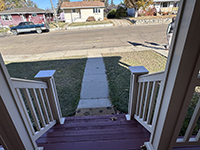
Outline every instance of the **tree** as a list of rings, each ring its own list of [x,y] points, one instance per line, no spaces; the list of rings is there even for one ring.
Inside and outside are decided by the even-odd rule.
[[[6,9],[6,1],[4,0],[0,0],[0,11],[2,11]]]
[[[6,5],[8,9],[16,8],[25,7],[36,7],[37,8],[38,7],[36,3],[35,3],[31,0],[6,0]]]
[[[104,2],[104,0],[82,0],[85,1],[99,1]]]
[[[148,7],[153,4],[153,0],[138,0],[136,3],[136,4],[139,10],[141,8],[144,10]]]
[[[111,0],[111,4],[109,5],[114,6],[116,5],[114,3],[113,0]]]
[[[136,10],[136,4],[137,0],[124,0],[124,4],[125,4],[127,8],[135,8]]]
[[[138,9],[142,8],[144,10],[148,7],[153,4],[153,0],[124,0],[124,4],[125,4],[127,8],[132,9],[130,8],[135,8],[136,13],[135,11],[135,17],[137,17],[138,11],[137,13]]]
[[[26,4],[28,4],[26,5],[30,7],[34,7],[38,8],[37,4],[30,0],[27,0]]]
[[[108,0],[104,0],[105,8],[109,7],[108,6]]]
[[[125,4],[127,8],[131,8],[140,9],[140,8],[145,9],[150,5],[153,4],[153,0],[124,0],[124,4]]]

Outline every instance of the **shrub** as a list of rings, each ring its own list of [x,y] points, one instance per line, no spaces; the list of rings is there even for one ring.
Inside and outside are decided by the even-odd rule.
[[[115,16],[117,18],[123,17],[127,17],[127,14],[126,9],[125,9],[121,7],[118,9],[117,10]]]
[[[155,16],[157,13],[157,11],[155,7],[149,7],[147,10],[149,16]]]
[[[145,9],[140,9],[138,12],[138,16],[155,16],[157,13],[157,11],[155,7],[153,6],[154,7],[150,7],[144,10]]]
[[[116,10],[117,9],[111,9],[108,13],[107,18],[115,18]]]
[[[10,24],[9,27],[10,28],[15,26],[16,25]]]
[[[93,16],[89,16],[86,21],[96,21],[96,20]]]

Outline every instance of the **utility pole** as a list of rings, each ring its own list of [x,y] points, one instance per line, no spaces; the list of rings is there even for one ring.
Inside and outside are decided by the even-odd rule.
[[[57,28],[58,26],[59,28],[58,23],[57,13],[53,5],[52,0],[50,0],[52,6],[52,10],[53,10],[56,22]]]

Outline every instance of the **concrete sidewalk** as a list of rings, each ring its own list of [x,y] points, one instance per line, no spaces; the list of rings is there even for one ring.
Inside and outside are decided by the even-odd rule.
[[[76,116],[98,115],[113,114],[114,112],[111,102],[109,99],[109,90],[108,86],[107,77],[105,73],[105,68],[102,56],[100,53],[96,53],[98,54],[89,54],[85,69],[82,85],[80,99],[77,109],[76,114]],[[97,111],[93,110],[95,109],[100,109]]]
[[[9,62],[27,61],[39,61],[51,59],[57,59],[65,57],[76,56],[87,56],[93,54],[102,53],[100,54],[109,53],[126,52],[138,51],[149,50],[153,50],[162,55],[166,57],[168,57],[168,52],[170,51],[166,51],[162,46],[156,48],[140,46],[127,46],[123,47],[113,47],[109,48],[93,49],[82,50],[66,51],[61,51],[46,53],[36,54],[18,55],[3,55],[3,57],[4,61]]]

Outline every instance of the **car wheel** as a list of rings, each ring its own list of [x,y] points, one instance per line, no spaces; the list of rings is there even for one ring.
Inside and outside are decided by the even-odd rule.
[[[13,35],[17,35],[18,34],[17,30],[12,30],[11,33],[12,31]]]
[[[36,32],[39,34],[43,33],[42,32],[41,28],[36,28]]]

